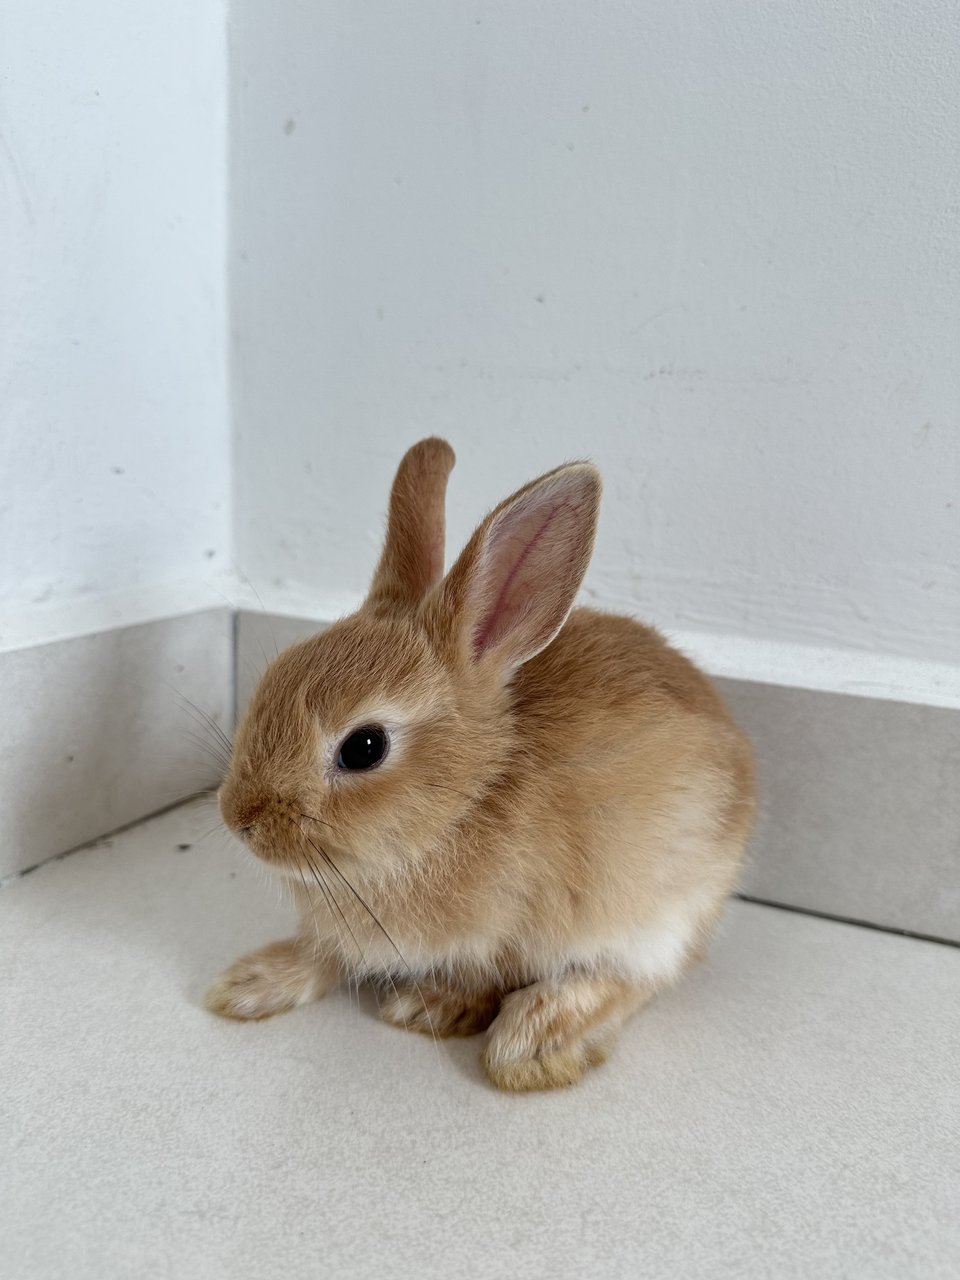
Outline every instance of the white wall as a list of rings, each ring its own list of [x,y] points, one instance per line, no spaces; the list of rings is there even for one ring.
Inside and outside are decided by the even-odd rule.
[[[461,541],[482,509],[522,480],[570,455],[593,454],[607,473],[607,503],[590,588],[600,602],[637,609],[661,623],[956,661],[960,628],[960,182],[960,16],[953,0],[878,0],[535,2],[236,0],[233,7],[232,197],[238,560],[267,601],[309,601],[319,615],[337,608],[363,585],[374,560],[388,480],[402,446],[428,431],[449,435],[461,456],[452,488],[451,541]]]
[[[207,582],[230,558],[229,432],[226,366],[226,0],[168,0],[163,6],[104,0],[80,5],[64,0],[16,0],[4,6],[0,46],[3,74],[0,89],[0,348],[2,352],[0,547],[0,642],[44,634],[47,616],[127,593],[161,592],[172,609],[187,598],[182,584]]]

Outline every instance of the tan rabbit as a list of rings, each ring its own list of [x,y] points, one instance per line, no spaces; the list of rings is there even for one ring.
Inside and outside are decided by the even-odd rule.
[[[753,811],[751,752],[707,678],[652,630],[626,617],[571,609],[592,552],[601,487],[596,468],[583,461],[562,466],[521,489],[483,520],[449,573],[443,577],[445,487],[455,456],[447,443],[434,437],[408,450],[393,484],[386,544],[366,602],[358,612],[281,654],[265,673],[239,730],[219,804],[225,821],[261,859],[284,872],[301,910],[298,934],[238,960],[207,994],[209,1008],[235,1018],[260,1018],[323,996],[345,976],[377,985],[386,1021],[443,1037],[490,1029],[482,1060],[489,1079],[505,1090],[543,1089],[570,1084],[607,1057],[625,1017],[682,975],[699,956],[736,879]]]

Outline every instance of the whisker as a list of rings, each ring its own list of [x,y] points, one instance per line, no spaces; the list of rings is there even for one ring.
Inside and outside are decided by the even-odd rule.
[[[364,910],[395,952],[406,972],[421,1002],[431,1035],[436,1046],[437,1038],[428,1006],[421,989],[411,968],[396,943],[369,906],[350,881],[335,863],[330,855],[319,845],[307,836],[310,844],[349,891]],[[387,976],[393,987],[398,1003],[402,1003],[395,983],[388,969]]]
[[[233,748],[218,737],[213,735],[208,725],[188,712],[186,708],[181,708],[188,714],[191,721],[200,733],[193,734],[185,730],[185,736],[196,744],[215,756],[218,762],[222,762],[225,767],[229,766]]]
[[[331,906],[331,910],[335,909],[339,917],[354,943],[360,956],[361,962],[365,967],[366,963],[365,954],[342,910],[333,892],[332,887],[328,885],[320,869],[306,853],[305,856],[307,864],[313,873],[314,877]],[[339,930],[336,917],[334,917],[334,922]]]
[[[232,753],[233,745],[225,731],[213,717],[179,691],[173,690],[185,705],[185,709],[189,708],[200,718],[198,723],[204,726],[213,733],[215,738],[226,751],[228,755]]]
[[[180,709],[195,725],[209,735],[213,741],[226,750],[232,750],[232,745],[224,732],[216,722],[204,717],[193,704],[188,705],[183,704]],[[181,694],[176,695],[182,698]]]
[[[215,825],[211,827],[197,837],[194,843],[199,843],[209,838],[216,833],[226,836],[232,835],[225,826],[222,821],[218,821]]]
[[[318,874],[318,870],[307,855],[307,863],[319,887],[324,894],[327,908],[330,913],[342,947],[344,940],[339,924],[330,907],[330,902],[326,899],[325,884],[323,877]],[[315,914],[311,912],[315,935],[315,945],[314,954],[315,960],[319,958],[323,949],[318,920]],[[299,862],[294,864],[306,894],[310,897],[310,891],[302,867]],[[348,992],[351,992],[350,977],[348,969]],[[359,1009],[359,988],[357,988],[358,1011]]]
[[[392,937],[352,883],[336,864],[324,848],[304,833],[311,846],[354,897],[387,941],[399,959],[418,995],[435,1045],[437,1038],[427,1002],[409,964]],[[301,818],[334,829],[331,824],[310,814],[300,813]],[[388,969],[387,975],[398,1001],[398,1005],[402,1003],[395,983]]]
[[[350,934],[361,956],[361,963],[365,964],[364,953],[345,918],[333,893],[332,887],[328,885],[319,868],[309,856],[304,854],[307,864],[315,881],[320,889],[338,936],[342,952],[346,954],[346,941],[338,919],[338,914]],[[359,982],[356,981],[357,1007],[359,1012]],[[347,966],[348,992],[350,989],[350,968]],[[301,869],[297,867],[306,890],[307,886]],[[315,922],[315,926],[319,943],[319,929]]]
[[[222,747],[210,740],[187,731],[184,734],[185,739],[190,742],[201,751],[214,763],[226,773],[230,762]]]
[[[299,816],[307,820],[326,826],[332,830],[335,828],[329,823],[312,815],[300,812]]]
[[[337,932],[342,952],[345,957],[347,951],[346,942],[337,915],[349,934],[360,955],[361,968],[365,968],[367,963],[364,951],[353,931],[338,901],[331,885],[328,884],[320,869],[309,855],[305,854],[307,864],[322,890],[326,890],[329,897],[328,910],[331,902],[336,914],[331,913]],[[355,992],[358,1014],[360,1010],[360,985],[359,970],[345,963],[348,991],[351,995]]]

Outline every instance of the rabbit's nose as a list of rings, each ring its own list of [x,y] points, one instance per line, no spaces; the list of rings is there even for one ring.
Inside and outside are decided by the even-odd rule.
[[[252,830],[252,826],[246,825],[248,826],[243,826],[237,829],[237,834],[241,839],[246,840]]]

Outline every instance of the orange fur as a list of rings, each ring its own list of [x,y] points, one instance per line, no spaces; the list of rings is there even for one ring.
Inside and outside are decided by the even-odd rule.
[[[591,556],[600,480],[589,463],[569,464],[527,485],[487,517],[442,581],[442,496],[453,455],[446,442],[427,439],[408,452],[394,482],[387,542],[368,600],[359,612],[282,654],[265,674],[236,736],[233,760],[220,797],[224,819],[261,858],[287,874],[302,911],[301,937],[315,940],[285,953],[277,975],[286,999],[262,997],[262,1015],[291,1005],[289,960],[303,969],[297,990],[323,994],[334,968],[382,985],[387,1019],[448,1035],[491,1026],[483,1063],[492,1081],[507,1090],[567,1085],[605,1058],[625,1017],[697,959],[736,879],[753,813],[751,752],[707,678],[651,629],[625,617],[570,607]],[[337,747],[348,732],[366,724],[384,725],[392,742],[386,760],[374,770],[350,774],[335,768]],[[237,965],[211,993],[211,1007],[242,1017],[230,995]]]

